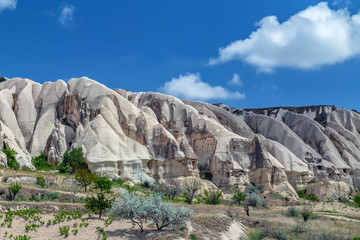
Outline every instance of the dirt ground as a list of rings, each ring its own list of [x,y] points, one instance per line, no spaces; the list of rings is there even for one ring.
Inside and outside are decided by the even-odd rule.
[[[104,228],[104,230],[109,239],[129,239],[133,240],[137,239],[141,240],[152,239],[159,237],[162,238],[168,235],[180,235],[180,233],[170,229],[160,232],[155,229],[157,228],[146,227],[142,233],[138,226],[133,226],[130,222],[124,221],[118,221],[114,220],[109,226],[105,227],[105,219],[107,218],[99,219],[95,216],[87,221],[90,224],[86,227],[84,226],[80,227],[81,219],[66,221],[54,225],[46,226],[49,219],[54,219],[53,214],[42,214],[42,219],[41,220],[45,222],[44,226],[40,226],[36,231],[32,230],[28,232],[25,231],[25,226],[32,224],[17,216],[15,216],[11,228],[1,227],[0,234],[0,239],[9,239],[10,235],[16,236],[25,234],[31,237],[31,239],[38,240],[70,239],[87,240],[103,239],[101,233],[97,231],[96,227]],[[69,226],[70,228],[68,237],[66,238],[60,234],[59,228],[64,226]],[[76,235],[71,231],[78,228],[78,232]]]

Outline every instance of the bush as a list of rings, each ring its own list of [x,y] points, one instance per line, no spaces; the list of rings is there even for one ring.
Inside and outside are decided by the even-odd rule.
[[[293,224],[291,231],[296,234],[300,234],[306,232],[307,230],[300,224],[295,224],[294,226]]]
[[[96,178],[95,183],[95,187],[96,189],[100,189],[101,192],[110,193],[111,193],[112,183],[110,180],[105,177],[99,177],[101,178]]]
[[[22,187],[21,185],[16,182],[14,183],[13,183],[8,187],[9,193],[8,199],[10,200],[14,200],[16,196],[19,192]]]
[[[300,214],[300,210],[296,208],[292,207],[291,207],[287,209],[289,210],[288,211],[287,215],[291,217],[298,217]]]
[[[360,193],[357,193],[354,198],[354,202],[360,207]]]
[[[145,181],[140,185],[144,188],[149,189],[150,187],[150,182],[149,181]]]
[[[332,233],[324,232],[312,232],[308,233],[305,239],[308,240],[338,240],[349,239],[351,238],[346,238],[342,235],[337,235]]]
[[[86,191],[88,186],[93,183],[96,179],[96,174],[94,173],[88,172],[90,171],[83,169],[79,169],[81,170],[77,170],[75,174],[75,179],[79,182],[82,187],[84,187],[86,193]]]
[[[63,163],[60,163],[58,167],[59,172],[62,173],[68,173],[70,169],[71,168]]]
[[[241,205],[241,201],[242,203],[245,199],[245,194],[242,192],[239,191],[235,193],[232,198],[234,202],[240,206]]]
[[[1,150],[6,154],[7,158],[7,164],[10,169],[12,169],[16,170],[20,168],[20,166],[16,159],[15,155],[18,153],[14,150],[5,148]]]
[[[44,177],[45,176],[38,175],[37,178],[36,184],[39,185],[43,188],[46,186],[46,181]]]
[[[260,206],[262,205],[262,201],[260,197],[257,193],[253,192],[251,193],[246,195],[245,200],[245,204],[249,206],[255,207]]]
[[[312,193],[313,194],[307,194],[307,193],[306,189],[302,189],[304,190],[298,190],[297,193],[300,198],[303,198],[311,201],[318,202],[319,202],[319,200],[316,196],[316,195]]]
[[[55,167],[51,164],[47,162],[47,157],[45,153],[43,152],[41,152],[40,155],[32,158],[32,162],[36,169],[39,170],[50,170],[54,168]]]
[[[69,231],[70,227],[68,226],[61,226],[63,227],[59,227],[60,234],[65,236],[66,237],[70,236],[69,235]]]
[[[162,198],[159,194],[146,198],[139,197],[131,193],[123,193],[117,201],[113,205],[109,212],[115,219],[130,220],[135,224],[139,226],[143,233],[143,224],[150,220],[156,225],[158,230],[161,230],[163,227],[170,226],[176,227],[177,226],[184,223],[189,218],[192,213],[192,210],[188,208],[178,207],[173,207],[171,204],[162,202]]]
[[[220,198],[222,195],[221,191],[211,191],[204,190],[204,195],[203,200],[205,204],[218,205],[221,203]]]
[[[99,219],[101,218],[102,212],[106,210],[107,209],[111,208],[114,199],[109,199],[105,197],[104,193],[99,193],[95,196],[87,197],[85,200],[85,208],[86,208],[92,212],[92,213],[99,212]]]
[[[273,232],[273,236],[275,239],[282,240],[288,240],[289,238],[282,230],[278,229],[277,229]]]

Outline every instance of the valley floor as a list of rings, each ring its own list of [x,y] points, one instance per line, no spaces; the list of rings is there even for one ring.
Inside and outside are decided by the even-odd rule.
[[[20,235],[25,235],[34,239],[84,239],[88,240],[97,239],[155,239],[159,240],[166,239],[188,239],[192,240],[209,239],[235,239],[334,239],[353,239],[360,236],[360,208],[337,202],[311,202],[302,200],[285,205],[285,201],[275,195],[268,194],[266,198],[267,208],[250,208],[250,216],[246,216],[243,206],[230,205],[230,202],[224,202],[220,205],[211,205],[199,204],[185,205],[191,207],[194,213],[186,228],[175,230],[168,228],[158,232],[155,226],[147,224],[143,232],[135,225],[128,221],[121,221],[115,220],[106,227],[105,220],[109,219],[106,215],[99,219],[96,214],[87,220],[88,213],[84,207],[83,199],[89,194],[82,191],[76,194],[76,201],[72,204],[71,189],[67,185],[57,184],[59,185],[43,189],[33,183],[24,181],[20,192],[15,201],[0,201],[1,213],[0,226],[0,239],[12,239],[23,240],[29,238],[19,238]],[[16,210],[26,208],[43,210],[39,215],[41,219],[25,219],[19,216],[14,216],[11,226],[5,223],[8,209]],[[29,176],[35,176],[39,173],[9,171],[4,173],[0,187],[4,192],[9,185],[5,180],[14,175],[18,180],[25,179],[29,180]],[[293,207],[300,210],[306,206],[313,210],[315,214],[305,223],[301,216],[293,217],[288,216],[288,208]],[[82,217],[74,219],[65,214],[62,222],[54,223],[55,215],[63,210],[67,210],[71,212],[78,210],[82,213]],[[146,190],[136,185],[135,189],[141,194],[146,194]],[[119,192],[125,190],[120,186],[114,186],[114,191]],[[59,228],[63,229],[63,236]],[[60,175],[54,178],[62,178]],[[67,231],[69,237],[65,236]]]

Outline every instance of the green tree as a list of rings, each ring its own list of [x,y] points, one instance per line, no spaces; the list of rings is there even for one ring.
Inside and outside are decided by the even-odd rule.
[[[239,191],[235,193],[232,198],[233,201],[240,206],[241,205],[241,201],[242,203],[245,199],[245,194],[242,192]]]
[[[14,200],[16,196],[19,192],[22,187],[21,185],[16,182],[11,184],[10,184],[9,188],[8,186],[9,194],[8,199],[10,200]]]
[[[95,187],[96,189],[100,189],[101,192],[110,193],[111,193],[112,183],[110,180],[105,177],[98,177],[100,178],[96,178],[95,183]]]
[[[88,186],[92,184],[96,179],[96,174],[94,173],[92,173],[87,170],[84,169],[80,169],[76,171],[75,176],[76,181],[77,181],[82,185],[80,186],[84,187],[86,193],[86,191]]]
[[[354,198],[354,202],[360,207],[360,193],[356,194]]]
[[[221,191],[217,191],[209,190],[211,191],[205,190],[203,191],[204,195],[203,200],[205,204],[218,205],[221,203],[220,199],[222,195]]]
[[[308,218],[309,220],[312,215],[313,214],[313,210],[310,208],[303,208],[300,213],[301,213],[301,214],[303,217],[304,222],[307,222]]]
[[[41,186],[43,189],[46,185],[46,181],[44,177],[45,176],[39,175],[38,174],[36,184]]]
[[[66,173],[70,170],[71,173],[74,173],[77,167],[80,167],[84,162],[84,158],[82,150],[82,148],[75,148],[68,152],[64,153],[62,162],[59,166],[59,171],[62,173]]]
[[[32,158],[32,161],[34,165],[37,170],[49,170],[53,169],[53,165],[52,164],[47,162],[47,155],[43,152],[41,152],[39,156],[36,156]]]
[[[102,193],[97,193],[96,198],[95,196],[87,197],[85,200],[85,208],[91,211],[92,213],[99,212],[99,219],[101,218],[102,212],[111,207],[114,200],[115,199],[110,199],[105,197],[104,193],[100,192]]]
[[[7,164],[9,168],[16,170],[20,168],[20,166],[16,159],[15,155],[18,153],[16,151],[12,149],[5,148],[1,150],[6,154],[7,158]]]

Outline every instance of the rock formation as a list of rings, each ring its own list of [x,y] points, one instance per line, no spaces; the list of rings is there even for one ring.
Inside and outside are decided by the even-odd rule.
[[[21,167],[32,169],[31,156],[39,155],[43,150],[48,156],[48,161],[53,163],[60,160],[65,152],[76,147],[82,147],[89,169],[98,174],[114,178],[127,176],[137,181],[160,179],[168,180],[185,177],[198,177],[200,167],[200,175],[210,180],[220,187],[238,186],[251,183],[267,191],[274,191],[286,195],[296,197],[295,189],[306,188],[324,198],[328,198],[330,193],[325,195],[323,188],[339,195],[351,188],[360,188],[360,115],[355,112],[331,106],[317,106],[296,108],[236,109],[221,104],[215,105],[195,101],[181,100],[174,97],[158,93],[143,92],[135,93],[120,89],[112,90],[97,82],[87,78],[72,79],[67,83],[61,80],[40,84],[27,79],[15,78],[0,82],[0,150],[4,147],[14,149]],[[6,166],[6,156],[0,152],[0,165]]]

